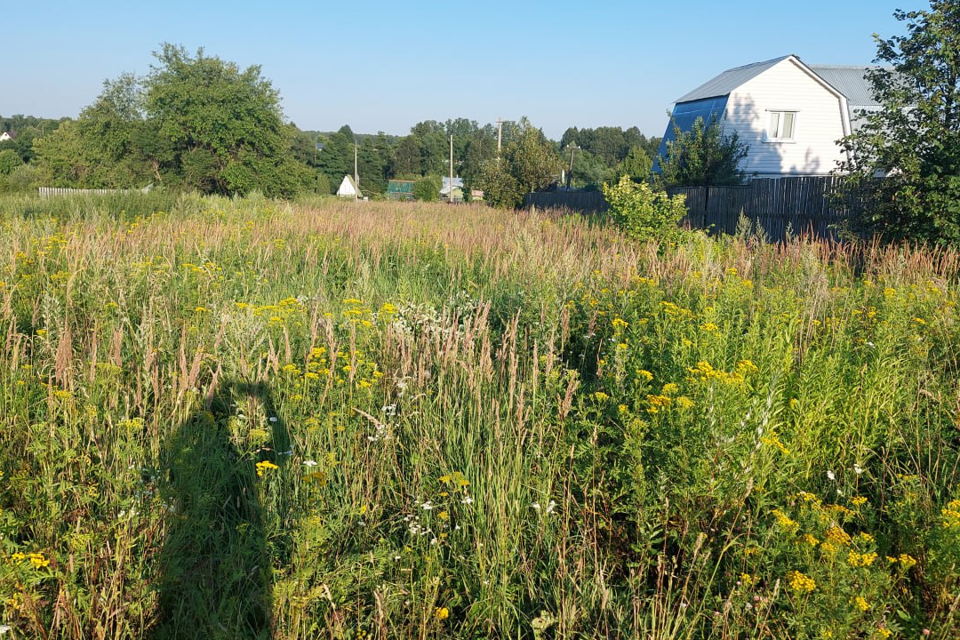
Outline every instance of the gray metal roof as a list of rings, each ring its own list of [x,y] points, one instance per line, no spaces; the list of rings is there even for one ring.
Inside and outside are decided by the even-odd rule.
[[[873,107],[880,106],[873,94],[872,86],[865,74],[874,67],[858,66],[816,65],[808,65],[810,69],[847,98],[851,109]]]
[[[847,98],[851,109],[875,107],[880,105],[873,95],[872,86],[866,76],[867,72],[874,68],[865,66],[831,65],[806,65],[819,77]],[[788,55],[762,62],[755,63],[727,70],[675,101],[681,103],[728,95],[738,87],[791,56]]]
[[[762,62],[755,63],[727,70],[675,101],[679,103],[729,95],[735,89],[746,82],[762,73],[776,64],[790,57],[789,55]]]

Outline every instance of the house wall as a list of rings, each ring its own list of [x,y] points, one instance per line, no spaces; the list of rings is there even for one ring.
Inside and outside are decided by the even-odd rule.
[[[743,84],[730,94],[724,114],[725,132],[736,131],[742,143],[749,146],[748,154],[741,166],[748,173],[767,177],[779,175],[826,175],[836,168],[837,162],[845,159],[845,155],[836,141],[844,136],[841,99],[791,60],[785,60]],[[766,142],[769,111],[797,111],[794,142]]]
[[[341,183],[339,189],[338,187],[337,195],[341,197],[358,197],[357,191],[354,188],[350,181],[345,178]]]

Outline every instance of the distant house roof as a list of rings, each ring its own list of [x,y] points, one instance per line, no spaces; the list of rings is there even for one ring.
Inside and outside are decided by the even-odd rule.
[[[16,138],[16,134],[12,131],[4,131],[0,133],[0,140],[13,140]]]
[[[411,180],[402,180],[394,179],[388,181],[387,192],[389,194],[412,194],[415,181]]]
[[[361,191],[351,175],[345,175],[336,194],[342,197],[362,197]]]
[[[755,63],[727,70],[676,100],[677,103],[687,102],[728,95],[738,87],[780,62],[792,56],[788,55],[766,61]]]
[[[450,189],[449,187],[450,179],[449,177],[442,177],[442,186],[439,193],[442,195],[446,195]],[[464,185],[463,179],[456,176],[453,180],[454,189],[462,189]]]

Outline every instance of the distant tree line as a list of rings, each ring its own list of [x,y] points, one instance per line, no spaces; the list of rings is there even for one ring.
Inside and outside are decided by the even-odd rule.
[[[567,170],[573,188],[593,188],[624,175],[647,180],[659,140],[643,136],[637,128],[568,129],[559,142],[550,140],[526,118],[503,124],[499,154],[497,126],[462,118],[416,123],[407,136],[356,134],[347,124],[335,132],[304,131],[284,119],[278,93],[256,65],[245,69],[202,51],[191,54],[183,48],[165,43],[155,55],[155,63],[144,77],[126,74],[105,82],[102,93],[74,119],[49,120],[27,116],[0,117],[0,131],[12,131],[15,139],[0,143],[0,190],[27,190],[39,185],[81,188],[133,188],[148,185],[221,194],[245,194],[255,190],[270,196],[287,197],[302,193],[333,194],[344,175],[353,174],[355,152],[362,191],[369,197],[382,197],[391,178],[418,180],[417,197],[435,199],[442,177],[449,173],[449,139],[453,136],[454,174],[464,179],[466,195],[474,189],[484,190],[486,202],[499,206],[517,206],[526,192],[561,186],[561,175]],[[572,172],[567,153],[574,150]]]

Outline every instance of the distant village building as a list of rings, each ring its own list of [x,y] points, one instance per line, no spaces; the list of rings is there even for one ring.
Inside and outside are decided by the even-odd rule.
[[[396,179],[389,180],[386,194],[388,199],[399,200],[414,200],[414,189],[415,181],[411,180],[403,180]]]
[[[737,134],[740,141],[749,151],[739,167],[749,175],[764,178],[829,175],[848,156],[837,141],[857,130],[862,121],[863,112],[877,111],[880,107],[868,78],[871,68],[863,66],[808,65],[793,54],[727,70],[677,100],[657,157],[666,156],[669,142],[675,140],[674,125],[682,132],[689,131],[698,118],[709,124],[713,119],[718,122],[726,135]]]
[[[452,202],[463,202],[464,198],[464,191],[463,193],[464,182],[462,178],[456,177],[453,180],[453,191]],[[451,201],[450,195],[451,191],[449,177],[442,177],[442,185],[439,193],[442,200]]]
[[[16,137],[14,133],[9,131],[0,132],[0,142],[13,141]]]
[[[337,191],[337,196],[343,198],[347,198],[358,199],[363,197],[358,186],[351,175],[345,175]]]

